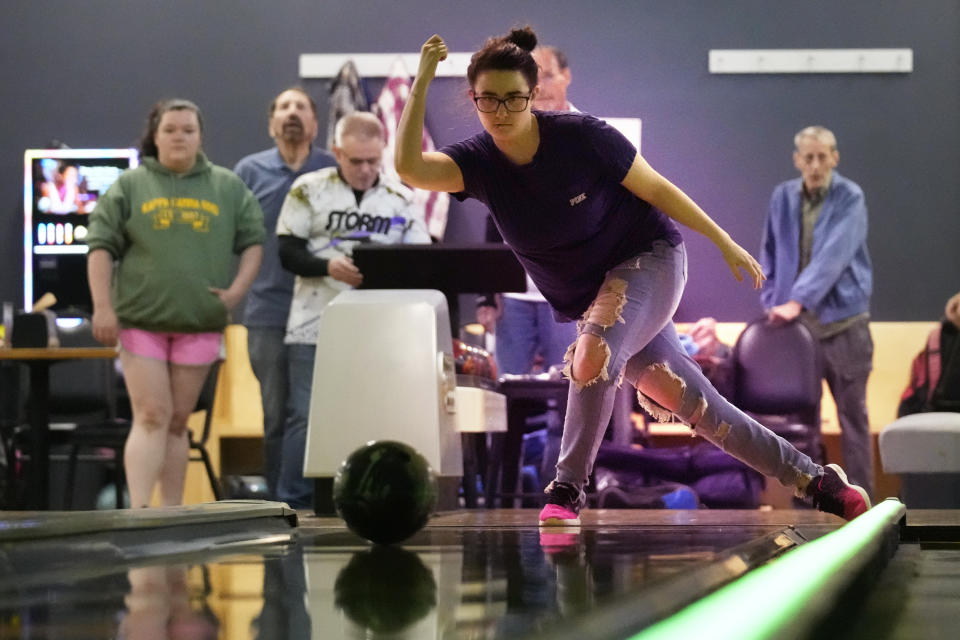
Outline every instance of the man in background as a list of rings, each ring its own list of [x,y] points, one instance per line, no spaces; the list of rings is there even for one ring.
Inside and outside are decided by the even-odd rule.
[[[386,138],[382,123],[369,112],[354,111],[341,118],[335,129],[334,152],[338,166],[314,171],[297,179],[282,206],[276,229],[281,260],[283,267],[297,275],[285,339],[288,356],[290,388],[287,405],[289,412],[283,443],[282,466],[278,489],[280,499],[296,509],[313,506],[313,482],[303,477],[304,456],[319,325],[323,310],[340,292],[363,283],[363,275],[352,262],[352,248],[361,243],[431,243],[421,209],[413,206],[413,192],[396,179],[383,173],[381,167]]]
[[[301,87],[290,87],[275,97],[268,111],[268,132],[276,146],[240,159],[234,170],[259,200],[267,232],[262,265],[246,299],[243,322],[248,332],[248,350],[252,369],[260,384],[264,425],[264,473],[270,499],[277,499],[283,437],[287,417],[286,404],[289,389],[286,353],[283,342],[294,284],[294,275],[283,269],[280,263],[275,230],[281,206],[295,179],[303,174],[334,165],[334,156],[314,145],[318,127],[315,101]]]
[[[873,497],[873,477],[869,421],[866,405],[866,384],[872,368],[873,345],[869,327],[869,307],[872,288],[872,268],[867,246],[867,209],[863,192],[857,184],[835,172],[839,157],[835,135],[824,127],[810,126],[795,134],[793,162],[801,177],[781,183],[774,189],[765,226],[760,262],[767,277],[760,294],[771,324],[803,321],[820,341],[823,359],[823,373],[837,406],[845,468],[851,483],[860,485]]]
[[[564,53],[555,46],[540,46],[535,48],[532,54],[539,67],[538,80],[539,94],[535,97],[533,105],[535,109],[546,111],[578,111],[567,99],[567,89],[572,81],[572,76],[567,59]]]

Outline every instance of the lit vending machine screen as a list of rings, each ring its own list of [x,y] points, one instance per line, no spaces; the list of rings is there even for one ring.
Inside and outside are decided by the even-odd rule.
[[[24,169],[24,308],[30,308],[35,300],[49,291],[59,300],[55,308],[73,307],[90,312],[90,299],[86,276],[87,235],[90,215],[101,197],[124,171],[138,165],[138,155],[135,149],[37,149],[25,151]]]

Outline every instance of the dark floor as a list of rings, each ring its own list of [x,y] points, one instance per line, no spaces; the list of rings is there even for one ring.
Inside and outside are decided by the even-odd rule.
[[[296,530],[275,518],[263,526],[248,519],[230,528],[203,514],[201,523],[183,524],[172,511],[127,533],[98,531],[96,522],[83,527],[81,512],[60,519],[61,534],[39,539],[28,530],[47,514],[9,514],[0,533],[0,638],[212,638],[243,639],[625,637],[730,581],[842,526],[840,519],[810,511],[721,511],[587,510],[582,528],[539,532],[535,510],[475,510],[440,514],[401,547],[376,547],[348,531],[339,519],[301,515]],[[901,639],[952,637],[960,626],[960,512],[923,512],[912,528],[909,513],[903,541],[884,569],[849,603],[850,625],[831,637]]]
[[[960,510],[908,510],[903,538],[896,554],[869,590],[858,612],[858,623],[850,629],[848,637],[855,640],[872,640],[879,637],[888,640],[935,640],[956,638],[960,633]]]

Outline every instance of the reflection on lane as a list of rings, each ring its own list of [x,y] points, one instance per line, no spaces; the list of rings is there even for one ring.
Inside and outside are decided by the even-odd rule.
[[[202,566],[194,574],[194,578],[199,574],[200,583],[198,587],[196,578],[192,582],[188,577],[188,567],[184,565],[149,566],[130,569],[127,574],[130,589],[124,600],[126,608],[119,625],[119,637],[131,640],[155,640],[159,638],[214,640],[218,637],[219,620],[212,612],[206,598],[209,592],[205,571]]]
[[[543,632],[610,600],[652,585],[689,567],[714,559],[719,553],[757,537],[757,530],[666,528],[655,530],[620,527],[539,533],[535,530],[501,529],[428,529],[414,536],[403,549],[370,548],[348,533],[337,532],[303,540],[306,593],[312,633],[307,638],[512,638]]]
[[[511,638],[550,633],[588,612],[642,589],[656,589],[665,580],[717,558],[720,553],[763,535],[754,527],[620,527],[541,531],[528,529],[438,527],[421,530],[402,547],[376,547],[344,530],[302,531],[296,542],[183,554],[165,564],[131,564],[76,573],[73,581],[60,574],[56,584],[9,587],[0,600],[0,637],[183,638],[225,638],[231,640],[293,640],[351,638]]]

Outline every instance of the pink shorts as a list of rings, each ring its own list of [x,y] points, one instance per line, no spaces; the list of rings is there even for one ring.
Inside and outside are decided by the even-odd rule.
[[[220,356],[222,333],[218,332],[188,333],[155,332],[138,329],[122,329],[119,334],[120,345],[124,350],[139,356],[185,365],[205,365],[216,361]]]

